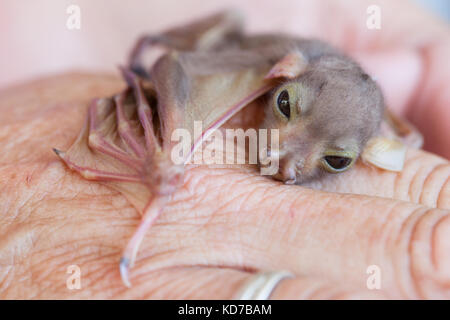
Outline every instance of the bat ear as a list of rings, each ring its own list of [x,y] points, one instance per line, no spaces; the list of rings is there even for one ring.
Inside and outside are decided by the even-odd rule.
[[[302,74],[306,69],[308,64],[307,60],[304,55],[300,52],[291,52],[285,56],[275,64],[265,77],[265,79],[271,79],[283,77],[289,79],[295,78]]]
[[[405,160],[406,152],[407,148],[405,144],[397,140],[391,139],[384,137],[379,136],[369,140],[361,156],[363,161],[371,164],[381,169],[390,171],[399,172],[403,169]]]

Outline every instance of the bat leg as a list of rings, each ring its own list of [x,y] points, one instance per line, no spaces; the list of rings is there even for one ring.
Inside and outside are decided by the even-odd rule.
[[[117,173],[100,170],[94,169],[93,168],[80,166],[71,161],[66,157],[66,153],[55,148],[53,150],[57,156],[61,158],[66,165],[71,169],[77,172],[84,178],[88,180],[97,181],[112,181],[135,182],[142,182],[138,175],[124,174]]]
[[[140,223],[138,227],[129,241],[122,254],[119,264],[119,269],[121,277],[123,282],[127,287],[131,287],[131,283],[129,279],[129,270],[133,267],[139,247],[145,235],[157,219],[161,214],[165,205],[169,201],[168,197],[157,196],[152,199],[149,203],[145,209]]]

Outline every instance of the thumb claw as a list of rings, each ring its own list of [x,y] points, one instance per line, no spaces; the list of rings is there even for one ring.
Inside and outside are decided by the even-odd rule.
[[[57,156],[62,157],[65,155],[65,152],[62,151],[55,148],[52,148],[52,149]]]
[[[122,281],[126,287],[131,288],[131,284],[129,280],[129,269],[130,261],[128,258],[124,257],[123,256],[120,260],[119,265],[119,269]]]

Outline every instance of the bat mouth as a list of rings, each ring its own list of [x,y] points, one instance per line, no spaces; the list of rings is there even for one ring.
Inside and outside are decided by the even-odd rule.
[[[263,148],[259,154],[260,166],[267,168],[276,163],[278,167],[277,171],[272,175],[274,179],[278,180],[290,185],[299,183],[302,179],[302,172],[304,168],[305,163],[305,159],[301,158],[299,159],[297,155],[287,151],[285,148],[276,150],[268,148]]]

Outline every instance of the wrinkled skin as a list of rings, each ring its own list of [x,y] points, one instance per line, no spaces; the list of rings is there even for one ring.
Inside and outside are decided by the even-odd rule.
[[[423,151],[409,150],[404,171],[399,174],[377,170],[357,163],[354,169],[314,185],[315,190],[300,186],[288,186],[259,175],[251,168],[210,169],[204,166],[187,168],[185,182],[141,246],[140,256],[132,275],[133,288],[127,289],[122,285],[117,267],[120,252],[139,222],[139,214],[120,194],[99,184],[86,181],[63,166],[50,149],[54,146],[69,147],[81,128],[88,101],[93,97],[106,96],[119,91],[124,85],[117,77],[71,74],[40,80],[1,92],[0,101],[0,241],[0,298],[231,298],[255,269],[287,269],[297,274],[295,278],[283,281],[274,292],[273,298],[450,298],[450,165],[447,160]],[[441,66],[449,51],[448,41],[427,46],[425,84],[420,91],[399,90],[388,94],[396,111],[417,115],[415,122],[432,142],[450,136],[450,132],[437,124],[432,119],[448,119],[445,91],[450,74]],[[379,44],[381,61],[371,56],[363,62],[370,68],[390,68],[409,55],[413,64],[418,55],[405,49],[389,50]],[[377,264],[382,272],[381,290],[368,291],[366,287],[367,266]],[[70,290],[66,288],[67,268],[70,264],[81,267],[81,290]],[[434,151],[448,156],[448,144],[433,145]],[[415,24],[425,31],[428,19]],[[252,117],[247,113],[234,119],[245,121]],[[406,105],[402,102],[414,97],[415,103]],[[439,30],[438,26],[430,25],[429,30]],[[390,83],[380,78],[382,87]],[[424,105],[434,112],[424,113]],[[405,74],[405,81],[412,80]]]
[[[98,184],[86,181],[62,165],[51,152],[51,145],[68,145],[79,131],[87,99],[100,91],[105,94],[114,92],[123,85],[117,78],[73,74],[45,80],[18,88],[3,95],[0,104],[2,111],[11,105],[21,106],[21,112],[10,114],[7,123],[2,123],[1,145],[4,152],[1,158],[1,231],[0,253],[2,298],[209,298],[229,298],[249,275],[248,269],[288,269],[307,276],[285,281],[275,298],[374,297],[385,294],[391,297],[447,297],[444,282],[448,281],[450,209],[450,166],[446,160],[421,151],[410,150],[405,169],[401,174],[380,171],[360,164],[337,178],[317,187],[339,192],[361,193],[366,195],[328,193],[295,186],[285,186],[248,168],[210,169],[202,166],[187,169],[184,185],[142,244],[140,257],[132,275],[133,287],[128,290],[122,285],[117,268],[117,258],[139,220],[140,216],[120,194]],[[378,264],[383,271],[386,291],[370,292],[364,289],[367,265]],[[80,266],[82,274],[82,290],[66,289],[67,267],[74,264]],[[60,92],[69,92],[74,83],[79,91],[60,98]],[[393,268],[401,270],[410,276],[399,277]],[[309,289],[321,287],[319,292],[309,294]],[[421,291],[409,289],[415,283]],[[396,199],[374,198],[374,195]],[[407,264],[410,258],[412,269]]]

